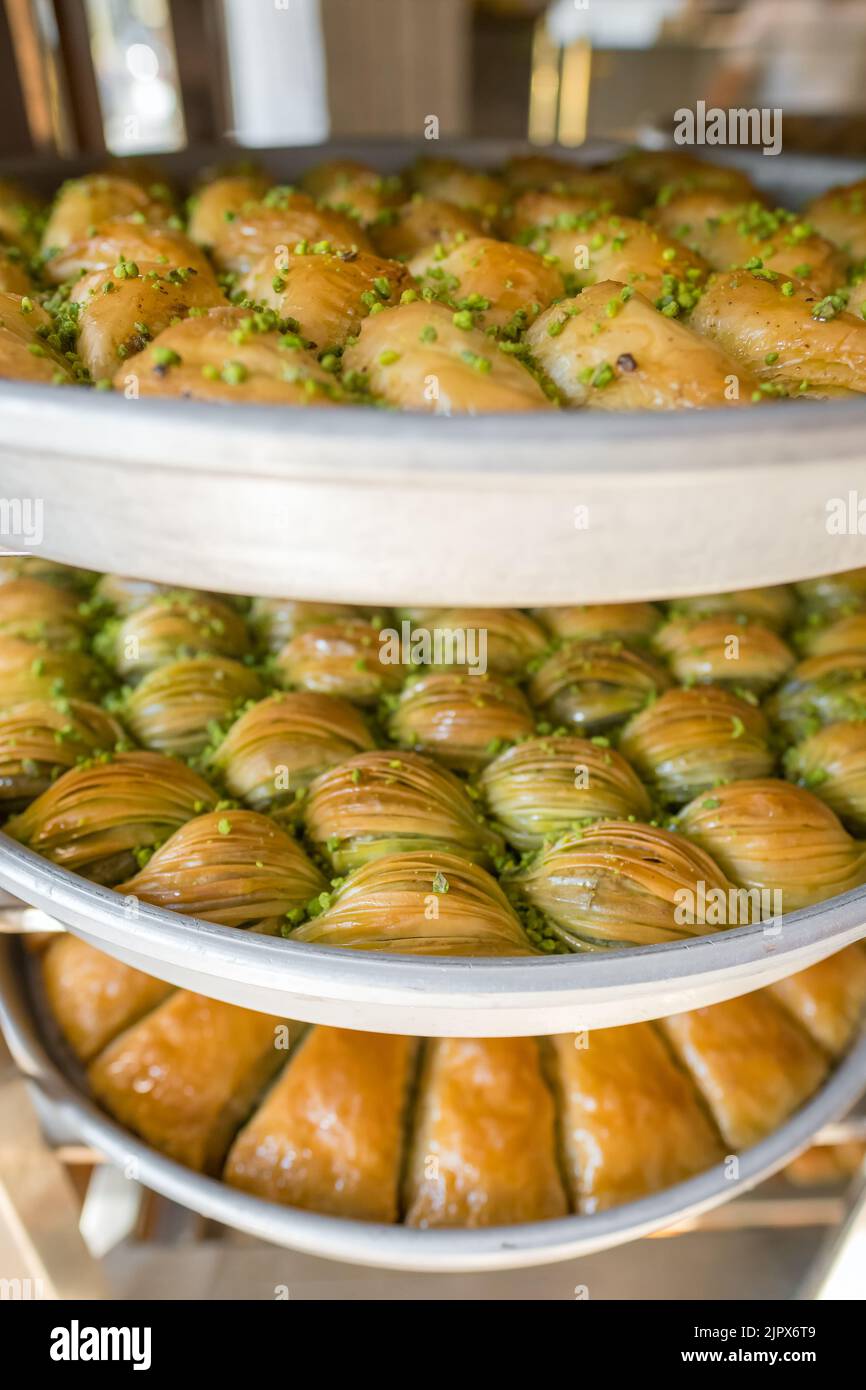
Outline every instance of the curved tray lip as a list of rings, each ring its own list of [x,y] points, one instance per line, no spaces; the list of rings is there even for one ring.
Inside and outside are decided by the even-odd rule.
[[[701,1214],[750,1189],[780,1169],[807,1146],[815,1132],[850,1109],[866,1088],[866,1030],[833,1071],[821,1089],[768,1138],[738,1154],[738,1178],[726,1177],[724,1162],[690,1180],[599,1214],[489,1228],[427,1231],[322,1215],[279,1205],[235,1190],[215,1178],[202,1176],[167,1158],[107,1117],[64,1073],[44,1045],[22,978],[12,958],[12,942],[0,946],[0,1026],[15,1061],[60,1119],[84,1140],[122,1167],[134,1160],[139,1180],[165,1196],[207,1217],[273,1243],[326,1259],[390,1269],[432,1273],[490,1271],[561,1262],[619,1245]]]
[[[350,1022],[364,1031],[406,1032],[405,1009],[417,1012],[416,1031],[432,1036],[462,1035],[448,1009],[469,1011],[467,1036],[547,1034],[588,1026],[582,1018],[600,998],[619,1012],[616,1021],[625,1024],[678,1011],[671,986],[683,992],[682,1008],[720,1001],[789,974],[866,935],[866,885],[775,922],[740,927],[683,942],[578,955],[524,958],[422,958],[386,952],[360,952],[269,937],[218,925],[135,900],[134,912],[122,894],[88,881],[43,858],[0,832],[0,887],[49,914],[107,952],[125,958],[118,937],[140,967],[176,984],[185,983],[165,963],[213,972],[206,992],[264,1012],[273,1012],[273,1001],[254,1002],[264,988],[282,988],[286,994],[286,1014],[312,1022],[336,1022],[335,1011],[353,1003],[370,1010],[365,1022]],[[721,993],[700,987],[731,974]],[[656,994],[658,1005],[635,1009],[635,1002]],[[548,1025],[538,1020],[538,1010],[547,1011]],[[313,1012],[296,1012],[301,999]],[[221,981],[226,993],[211,988],[214,980]],[[246,985],[250,993],[238,995],[238,983]]]

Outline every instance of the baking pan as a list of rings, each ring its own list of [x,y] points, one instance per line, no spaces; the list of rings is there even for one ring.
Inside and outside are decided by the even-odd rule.
[[[325,1258],[385,1268],[432,1272],[470,1272],[525,1267],[567,1260],[608,1248],[691,1219],[749,1190],[793,1159],[824,1125],[839,1118],[854,1104],[866,1086],[866,1034],[862,1037],[816,1095],[768,1139],[739,1155],[737,1177],[724,1176],[725,1165],[657,1194],[591,1217],[575,1216],[543,1222],[477,1230],[427,1231],[323,1216],[269,1203],[197,1174],[160,1155],[104,1115],[71,1078],[44,1040],[11,940],[0,940],[0,1025],[16,1063],[35,1084],[40,1105],[48,1105],[53,1120],[66,1133],[90,1144],[127,1172],[132,1168],[141,1183],[202,1215],[275,1244]]]
[[[608,415],[590,411],[445,419],[356,408],[317,411],[259,406],[238,408],[156,399],[134,401],[70,388],[0,382],[0,497],[41,499],[45,526],[37,553],[76,565],[215,590],[372,604],[524,606],[653,598],[801,579],[866,564],[866,537],[827,533],[827,504],[866,486],[863,440],[866,402],[784,403],[761,410]],[[795,203],[830,185],[863,174],[859,161],[738,153],[719,157],[745,168],[781,201]],[[283,179],[327,158],[350,156],[390,170],[411,161],[419,144],[347,144],[261,153],[263,162]],[[439,143],[433,151],[493,166],[515,147],[498,142]],[[17,161],[6,169],[49,189],[82,164]],[[209,149],[159,159],[180,178],[229,152]],[[579,160],[589,163],[612,157],[618,147],[609,143],[584,146]]]
[[[866,935],[866,886],[772,922],[659,946],[527,959],[422,958],[303,944],[219,926],[136,901],[74,875],[0,834],[0,887],[42,911],[103,951],[168,982],[241,1006],[302,1020],[364,1031],[432,1036],[486,1037],[540,1035],[638,1022],[722,1001],[763,986],[810,965]]]

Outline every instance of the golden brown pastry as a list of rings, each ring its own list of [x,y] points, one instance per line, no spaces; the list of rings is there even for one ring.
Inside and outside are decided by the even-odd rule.
[[[84,759],[120,750],[129,745],[124,731],[117,721],[98,705],[83,701],[56,697],[52,700],[36,700],[0,709],[0,808],[11,811],[22,808],[35,797],[47,790],[58,776]]]
[[[565,286],[559,270],[533,250],[485,237],[471,237],[430,256],[424,250],[409,262],[409,269],[422,285],[444,295],[478,328],[511,329],[515,335],[555,299],[562,297]]]
[[[589,736],[601,735],[646,705],[668,688],[671,682],[666,669],[653,659],[630,650],[620,642],[593,642],[565,641],[534,671],[529,684],[529,695],[534,705],[543,710],[555,727],[564,725]]]
[[[352,704],[337,697],[313,692],[277,693],[251,706],[233,725],[213,753],[212,764],[224,780],[230,794],[256,810],[294,817],[301,809],[308,785],[321,773],[360,752],[374,748],[374,740],[361,714]]]
[[[292,1048],[286,1068],[252,1118],[239,1133],[229,1153],[223,1175],[229,1185],[268,1200],[351,1219],[395,1223],[399,1217],[399,1182],[403,1144],[403,1128],[416,1045],[415,1039],[318,1027],[309,1030]]]
[[[42,252],[48,255],[87,238],[92,230],[109,220],[134,216],[151,225],[165,225],[172,214],[169,191],[162,185],[147,190],[137,181],[112,174],[104,173],[88,175],[67,181],[61,188],[49,213],[42,237]]]
[[[292,253],[275,269],[273,255],[267,255],[243,277],[242,286],[253,300],[270,306],[283,318],[296,320],[303,335],[319,353],[342,345],[350,335],[356,333],[371,311],[398,303],[403,292],[411,290],[413,285],[410,275],[399,263],[359,251],[332,252],[324,246],[303,254]]]
[[[7,581],[0,588],[0,635],[22,638],[32,642],[42,642],[54,648],[76,649],[84,645],[87,620],[79,598],[73,591],[60,589],[49,581],[24,575]]]
[[[52,937],[41,958],[42,983],[48,1005],[66,1041],[80,1062],[88,1063],[116,1036],[154,1008],[173,992],[173,986],[137,970],[98,950],[71,934]]]
[[[411,620],[411,660],[413,665],[427,665],[442,670],[470,670],[480,668],[501,675],[522,678],[529,664],[545,653],[549,640],[543,630],[531,617],[517,609],[467,608],[433,609],[423,616]]]
[[[517,915],[496,880],[482,868],[450,853],[423,851],[408,851],[371,860],[344,879],[334,893],[322,895],[323,911],[293,931],[292,940],[365,950],[378,950],[421,955],[522,956],[534,953]]]
[[[409,171],[409,177],[414,188],[426,197],[440,199],[482,214],[488,220],[496,217],[507,196],[506,186],[499,178],[470,167],[450,158],[424,157],[418,159]]]
[[[58,345],[53,322],[45,310],[26,295],[0,291],[0,379],[31,381],[63,385],[75,379],[71,366]]]
[[[784,756],[785,773],[788,778],[811,791],[830,807],[853,834],[862,836],[866,830],[866,726],[862,721],[833,723],[818,729],[799,744],[788,749]]]
[[[565,1173],[573,1206],[586,1216],[639,1198],[696,1175],[723,1159],[723,1148],[686,1073],[674,1061],[654,1026],[641,1023],[578,1034],[557,1035],[548,1040],[550,1067],[558,1102],[559,1130]]]
[[[201,656],[169,663],[151,670],[129,695],[123,708],[125,722],[140,745],[179,757],[193,757],[201,753],[225,725],[238,715],[248,701],[256,700],[264,696],[264,687],[257,673],[241,662],[220,656]]]
[[[778,387],[785,393],[815,396],[846,395],[866,391],[866,321],[846,311],[844,298],[838,295],[821,296],[801,282],[773,271],[753,272],[742,270],[714,276],[690,317],[691,327],[728,353],[739,363],[738,371],[745,369],[765,382]]]
[[[102,223],[91,235],[70,244],[46,262],[45,277],[52,285],[98,271],[113,272],[114,279],[126,273],[114,268],[135,265],[142,271],[154,269],[163,276],[173,269],[194,270],[200,280],[214,281],[214,273],[210,262],[193,240],[181,231],[124,218],[113,218]]]
[[[866,847],[848,834],[831,809],[809,791],[774,778],[735,781],[715,788],[709,795],[700,795],[683,809],[678,819],[678,830],[711,854],[734,884],[748,891],[759,890],[764,916],[793,912],[857,887],[866,880]]]
[[[452,202],[424,196],[418,193],[400,207],[384,211],[368,231],[379,255],[405,262],[422,251],[453,244],[463,239],[481,234],[484,228],[483,218]]]
[[[860,179],[849,184],[832,187],[806,205],[803,216],[819,233],[837,245],[850,261],[856,264],[866,260],[866,180]]]
[[[276,668],[281,683],[308,691],[344,698],[362,705],[374,705],[381,695],[398,690],[406,674],[402,659],[390,660],[390,653],[383,644],[381,630],[358,617],[343,621],[336,620],[302,630],[289,641],[276,657]]]
[[[167,328],[118,369],[113,381],[117,389],[125,389],[131,379],[139,395],[162,395],[225,403],[308,405],[340,404],[341,397],[331,377],[296,332],[282,332],[272,310],[257,312],[229,306],[211,309]]]
[[[392,705],[387,727],[390,737],[400,746],[428,753],[457,771],[477,772],[511,744],[528,737],[534,732],[534,718],[524,695],[518,687],[499,677],[448,672],[432,674],[408,681]]]
[[[0,292],[26,296],[33,291],[33,282],[19,247],[8,246],[0,239]]]
[[[301,908],[326,888],[325,880],[294,839],[272,820],[253,811],[222,809],[197,816],[167,839],[138,873],[119,886],[119,891],[155,905],[192,915],[226,926],[249,927],[271,917],[283,918]]]
[[[573,197],[600,209],[633,214],[639,207],[641,199],[636,187],[622,175],[609,168],[590,169],[553,156],[537,154],[512,156],[504,166],[503,174],[512,193],[540,191],[546,196]],[[510,205],[515,207],[520,198]]]
[[[643,221],[617,214],[601,215],[596,211],[580,213],[536,207],[537,214],[552,219],[539,225],[522,227],[514,238],[541,255],[559,270],[571,294],[582,288],[602,282],[614,282],[632,287],[671,318],[694,307],[700,287],[711,270],[709,264],[693,251],[667,234]],[[529,210],[524,207],[521,211],[525,217]]]
[[[161,270],[152,265],[123,261],[110,271],[98,270],[86,275],[73,286],[70,299],[78,308],[78,353],[95,382],[110,382],[113,378],[118,388],[126,388],[136,372],[136,367],[122,365],[131,359],[141,362],[140,353],[174,323],[187,318],[191,311],[201,312],[226,303],[211,269],[202,274],[193,269]],[[160,351],[149,348],[148,366],[159,361]]]
[[[553,1100],[542,1075],[538,1042],[530,1037],[495,1039],[437,1039],[427,1042],[413,1119],[410,1155],[404,1188],[407,1225],[424,1228],[492,1226],[553,1218],[566,1214],[567,1204],[557,1166]]]
[[[721,189],[737,193],[744,199],[760,196],[745,173],[733,167],[717,165],[701,160],[684,149],[634,149],[623,156],[613,164],[612,168],[639,188],[646,202],[660,195],[667,196],[680,187],[703,189]]]
[[[622,641],[641,644],[649,639],[662,620],[661,612],[654,604],[646,602],[634,603],[582,605],[540,608],[532,610],[539,622],[555,637],[580,641]]]
[[[859,942],[775,984],[769,990],[783,1006],[831,1056],[841,1056],[847,1048],[866,1007],[866,951]]]
[[[230,226],[246,206],[258,206],[270,189],[272,181],[263,171],[251,171],[222,175],[200,185],[189,198],[189,215],[188,230],[190,238],[201,246],[217,248]]]
[[[550,306],[528,330],[527,341],[537,361],[569,403],[604,410],[650,409],[654,410],[746,404],[758,393],[758,380],[726,349],[699,337],[692,329],[663,314],[631,286],[605,280],[583,291],[578,297]]]
[[[668,661],[676,679],[686,684],[694,682],[711,683],[764,693],[780,681],[794,663],[794,654],[777,633],[760,623],[750,621],[734,613],[721,613],[705,618],[673,618],[654,633],[654,646]]]
[[[767,992],[756,992],[727,1002],[662,1019],[659,1024],[682,1065],[689,1070],[727,1144],[734,1149],[748,1148],[768,1135],[798,1109],[824,1079],[828,1063],[810,1038]]]
[[[108,624],[99,635],[97,643],[100,655],[121,676],[128,680],[138,679],[153,669],[184,659],[209,654],[241,659],[248,655],[251,643],[243,618],[229,602],[199,593],[174,590],[168,593],[148,596],[147,601],[128,612],[121,621]]]
[[[402,178],[398,175],[384,175],[369,165],[350,159],[333,159],[316,165],[301,177],[301,187],[321,204],[354,217],[366,226],[376,222],[382,212],[400,205],[407,195]]]
[[[238,211],[224,220],[216,241],[210,243],[213,259],[220,269],[242,275],[247,273],[267,255],[272,257],[275,274],[298,245],[328,243],[336,251],[373,251],[372,243],[360,223],[352,217],[317,204],[309,195],[277,186],[268,191],[259,203],[244,203]]]
[[[96,1097],[114,1117],[167,1156],[197,1171],[217,1173],[236,1128],[246,1117],[257,1096],[285,1060],[282,1019],[243,1009],[185,991],[177,991],[142,1020],[117,1037],[88,1067],[88,1079]]]
[[[796,214],[780,209],[772,211],[757,202],[744,204],[733,195],[717,190],[679,191],[656,205],[651,214],[654,223],[695,251],[716,270],[727,271],[737,266],[771,270],[801,281],[820,296],[829,294],[846,283],[847,258],[829,241]]]
[[[16,180],[2,178],[0,182],[0,240],[21,249],[28,257],[36,252],[43,213],[41,200],[30,190]]]
[[[439,303],[416,302],[385,310],[364,322],[358,340],[343,355],[347,371],[364,373],[374,395],[400,408],[440,414],[549,409],[551,404],[538,382],[515,356],[504,354],[494,341],[476,327],[470,310],[454,311]]]

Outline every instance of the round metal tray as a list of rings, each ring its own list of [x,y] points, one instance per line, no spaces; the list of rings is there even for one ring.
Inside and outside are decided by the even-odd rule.
[[[197,1174],[162,1156],[104,1115],[52,1056],[43,1038],[22,974],[13,961],[13,942],[0,940],[0,1026],[17,1065],[37,1084],[40,1101],[47,1104],[61,1129],[91,1145],[125,1170],[132,1160],[138,1179],[145,1185],[204,1216],[270,1242],[324,1258],[385,1268],[431,1272],[464,1272],[526,1267],[571,1259],[614,1246],[695,1217],[747,1191],[792,1160],[823,1126],[839,1118],[855,1103],[866,1085],[866,1034],[861,1038],[818,1093],[770,1137],[739,1155],[738,1177],[727,1177],[723,1165],[667,1190],[600,1214],[478,1230],[429,1231],[336,1218],[279,1206],[237,1191],[216,1180]]]
[[[810,965],[866,935],[866,888],[857,889],[820,905],[762,925],[734,929],[684,943],[580,955],[515,959],[422,958],[309,945],[218,926],[131,900],[65,871],[0,833],[0,886],[113,956],[169,982],[238,1005],[296,1019],[366,1031],[431,1036],[526,1036],[632,1023],[714,1003],[759,988]]]
[[[526,606],[673,596],[799,579],[866,564],[866,536],[828,534],[827,505],[866,484],[862,443],[866,402],[785,403],[767,409],[624,415],[578,412],[445,419],[364,409],[240,408],[156,399],[134,401],[68,388],[0,383],[0,496],[41,499],[44,531],[37,553],[76,565],[223,591],[372,604],[489,604]],[[745,168],[778,198],[793,203],[863,172],[858,161],[740,153],[722,160]],[[283,179],[329,157],[349,155],[391,170],[415,157],[416,145],[341,144],[263,154],[263,160]],[[434,151],[493,166],[508,152],[502,142],[443,145]],[[18,163],[10,171],[48,184],[70,173],[70,166]],[[182,177],[216,155],[203,149],[162,161]],[[611,143],[584,146],[579,159],[591,164],[616,152]]]

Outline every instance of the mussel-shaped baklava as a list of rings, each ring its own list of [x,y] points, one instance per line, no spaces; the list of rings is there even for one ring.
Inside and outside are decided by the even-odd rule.
[[[500,837],[489,828],[459,779],[445,768],[417,754],[389,749],[360,754],[324,773],[311,786],[303,807],[305,831],[321,853],[326,855],[337,874],[345,873],[376,857],[414,850],[443,851],[489,867],[502,849]]]
[[[58,648],[78,648],[82,646],[87,622],[86,611],[79,597],[71,590],[61,588],[42,579],[22,577],[0,585],[0,636],[20,638]]]
[[[60,697],[83,699],[98,698],[105,685],[105,672],[86,652],[75,649],[59,649],[13,636],[0,636],[0,709],[36,700]]]
[[[677,680],[685,683],[710,683],[763,693],[778,683],[794,663],[793,654],[778,633],[760,623],[748,621],[743,615],[721,613],[705,618],[672,618],[654,636],[655,647],[667,660]]]
[[[23,807],[47,789],[61,773],[94,756],[121,750],[127,740],[124,731],[115,719],[99,706],[85,701],[57,697],[52,700],[38,700],[3,708],[0,712],[0,806],[9,812]]]
[[[534,730],[534,719],[524,696],[518,687],[504,679],[470,673],[435,673],[407,682],[397,700],[392,701],[388,722],[388,734],[400,746],[430,753],[450,767],[465,772],[477,771],[493,759],[503,748],[530,736]]]
[[[250,641],[243,619],[237,611],[226,602],[204,595],[176,591],[154,598],[119,621],[111,621],[96,639],[99,652],[120,676],[137,678],[156,668],[189,657],[209,654],[240,659],[249,653]]]
[[[556,1035],[544,1044],[550,1055],[550,1068],[557,1098],[564,1172],[574,1208],[586,1216],[637,1199],[691,1177],[721,1161],[723,1148],[687,1074],[678,1066],[653,1025],[640,1022],[633,1025],[596,1029],[584,1034]]]
[[[519,897],[542,915],[558,938],[574,949],[651,945],[686,939],[739,923],[730,923],[730,883],[710,855],[679,835],[649,825],[620,821],[596,822],[547,846],[511,880]]]
[[[866,607],[866,567],[843,571],[813,579],[801,581],[795,585],[797,593],[810,610],[817,613],[833,614],[856,611]]]
[[[136,180],[109,173],[97,173],[69,180],[62,185],[49,213],[42,237],[42,252],[48,256],[88,237],[93,229],[110,220],[120,218],[134,218],[150,225],[161,226],[168,223],[173,214],[170,191],[160,184],[146,188]]]
[[[545,840],[556,839],[583,823],[596,819],[647,820],[652,812],[646,789],[626,760],[608,746],[606,739],[598,743],[576,737],[554,735],[529,739],[501,754],[485,768],[478,782],[490,815],[512,845],[522,851],[538,848]]]
[[[257,1110],[237,1136],[228,1155],[223,1176],[230,1186],[273,1201],[351,1219],[395,1223],[399,1216],[404,1123],[409,1102],[417,1044],[416,1039],[317,1027],[309,1030],[291,1048],[286,1067]]]
[[[673,615],[678,617],[703,618],[724,613],[758,622],[777,631],[783,631],[791,625],[796,615],[797,608],[795,596],[791,586],[777,585],[678,598],[668,606]]]
[[[602,734],[642,708],[670,686],[670,679],[665,670],[654,660],[629,649],[620,642],[590,642],[568,641],[555,650],[536,670],[529,684],[529,698],[555,726],[567,726],[587,735]]]
[[[161,595],[169,595],[175,590],[173,586],[154,581],[144,580],[113,574],[102,574],[94,587],[93,594],[96,605],[100,608],[124,616],[139,608],[146,606]]]
[[[322,365],[294,328],[286,332],[273,310],[249,310],[229,306],[207,310],[164,329],[153,343],[147,343],[118,370],[113,380],[117,389],[147,396],[171,396],[229,404],[274,404],[316,406],[341,403],[342,397],[328,368]]]
[[[435,611],[412,624],[409,655],[411,664],[456,670],[474,670],[518,677],[524,674],[529,663],[545,653],[548,641],[543,631],[531,617],[515,609],[456,608]]]
[[[649,639],[662,620],[662,615],[654,604],[645,602],[614,604],[592,604],[542,608],[533,610],[535,617],[554,637],[579,641],[621,641],[642,643]]]
[[[242,286],[253,300],[269,305],[284,319],[296,321],[304,338],[313,343],[319,353],[342,346],[350,335],[355,334],[369,314],[399,303],[402,294],[412,289],[413,282],[407,270],[399,264],[364,252],[333,250],[327,242],[315,248],[297,248],[275,267],[272,252],[256,263],[242,281]]]
[[[196,657],[169,663],[150,670],[129,695],[123,707],[123,718],[139,744],[154,750],[183,757],[192,757],[200,753],[247,702],[260,699],[264,693],[262,682],[253,670],[239,661],[216,655]]]
[[[5,827],[8,834],[49,859],[100,883],[117,884],[136,870],[137,858],[165,841],[181,824],[215,807],[218,799],[212,787],[182,762],[149,751],[122,752],[110,759],[99,759],[66,772]]]
[[[866,652],[854,651],[809,658],[797,664],[788,677],[767,703],[767,709],[789,740],[798,741],[808,737],[824,725],[847,721],[860,721],[866,719]]]
[[[53,320],[45,310],[28,296],[0,291],[0,379],[25,380],[61,385],[74,381],[73,368],[58,342]]]
[[[323,911],[295,929],[290,939],[322,945],[419,955],[518,956],[532,954],[532,948],[517,916],[498,883],[484,869],[463,858],[440,852],[411,851],[370,860],[350,875],[334,893],[323,895]]]
[[[119,891],[152,904],[230,927],[247,927],[271,918],[283,918],[299,911],[326,888],[324,878],[289,834],[268,818],[251,810],[214,810],[189,820],[154,853],[142,870],[119,886]]]
[[[215,748],[210,761],[231,794],[255,810],[267,811],[281,819],[298,816],[311,781],[330,768],[374,747],[373,738],[360,712],[346,700],[326,694],[301,691],[273,694],[245,711]]]
[[[845,283],[847,264],[844,254],[798,215],[783,209],[770,210],[759,202],[742,203],[736,197],[717,190],[681,190],[657,203],[651,214],[652,222],[697,252],[716,270],[727,271],[733,266],[755,265],[800,280],[820,295],[829,294]]]
[[[0,586],[20,578],[37,579],[46,582],[60,589],[69,590],[83,596],[93,585],[96,576],[90,571],[66,565],[44,558],[39,555],[0,555]]]
[[[563,295],[565,288],[562,273],[534,250],[486,237],[472,237],[445,248],[426,248],[410,260],[409,268],[423,286],[445,296],[481,328],[513,329],[517,334],[555,299]]]
[[[357,343],[347,349],[342,360],[346,371],[363,374],[374,395],[400,408],[438,414],[550,409],[550,403],[541,386],[521,361],[474,325],[473,313],[467,309],[455,311],[440,303],[420,301],[386,309],[364,321]]]
[[[757,377],[748,372],[726,348],[695,334],[691,328],[659,310],[633,286],[606,279],[583,291],[579,296],[551,305],[528,330],[525,338],[535,359],[569,404],[604,410],[696,408],[744,404],[762,398]]]
[[[796,634],[798,645],[803,654],[808,657],[826,657],[849,652],[858,652],[866,654],[866,613],[856,612],[835,617],[825,623],[811,622]]]
[[[855,835],[866,836],[866,721],[833,723],[821,728],[787,751],[784,759],[786,775],[793,781],[810,790],[831,808]]]
[[[808,1035],[766,991],[758,991],[716,1005],[661,1019],[659,1024],[680,1063],[687,1068],[726,1143],[733,1149],[745,1148],[763,1139],[781,1124],[819,1087],[827,1072],[827,1060]]]
[[[277,655],[290,640],[303,630],[316,627],[340,619],[383,620],[382,613],[374,614],[357,606],[333,603],[301,601],[284,598],[255,598],[252,603],[249,616],[250,624],[259,642],[273,655]]]
[[[770,271],[739,270],[715,275],[690,316],[691,327],[736,360],[738,373],[745,371],[785,394],[824,397],[866,392],[866,322],[846,309],[844,296],[833,294],[823,296],[798,280]]]
[[[678,830],[715,859],[733,883],[761,899],[762,916],[776,916],[815,904],[866,882],[866,848],[848,834],[832,810],[809,791],[781,780],[767,778],[731,783],[699,796],[683,809],[678,819]]]
[[[401,652],[393,650],[381,629],[359,618],[338,620],[303,629],[284,646],[276,658],[276,667],[282,684],[314,692],[342,697],[364,705],[373,705],[383,695],[398,690],[405,676]]]
[[[88,1066],[88,1079],[94,1095],[121,1122],[167,1156],[197,1171],[218,1172],[234,1131],[242,1123],[263,1088],[284,1062],[287,1054],[281,1043],[285,1026],[281,1019],[180,990],[120,1035]]]
[[[553,1099],[543,1076],[538,1041],[532,1038],[464,1039],[434,1039],[425,1045],[414,1113],[404,1191],[407,1225],[427,1229],[456,1227],[473,1228],[543,1220],[565,1215],[568,1207],[558,1167]]]
[[[775,765],[768,722],[756,703],[719,687],[673,688],[631,719],[620,736],[619,749],[666,805],[679,805],[723,782],[771,776]]]

